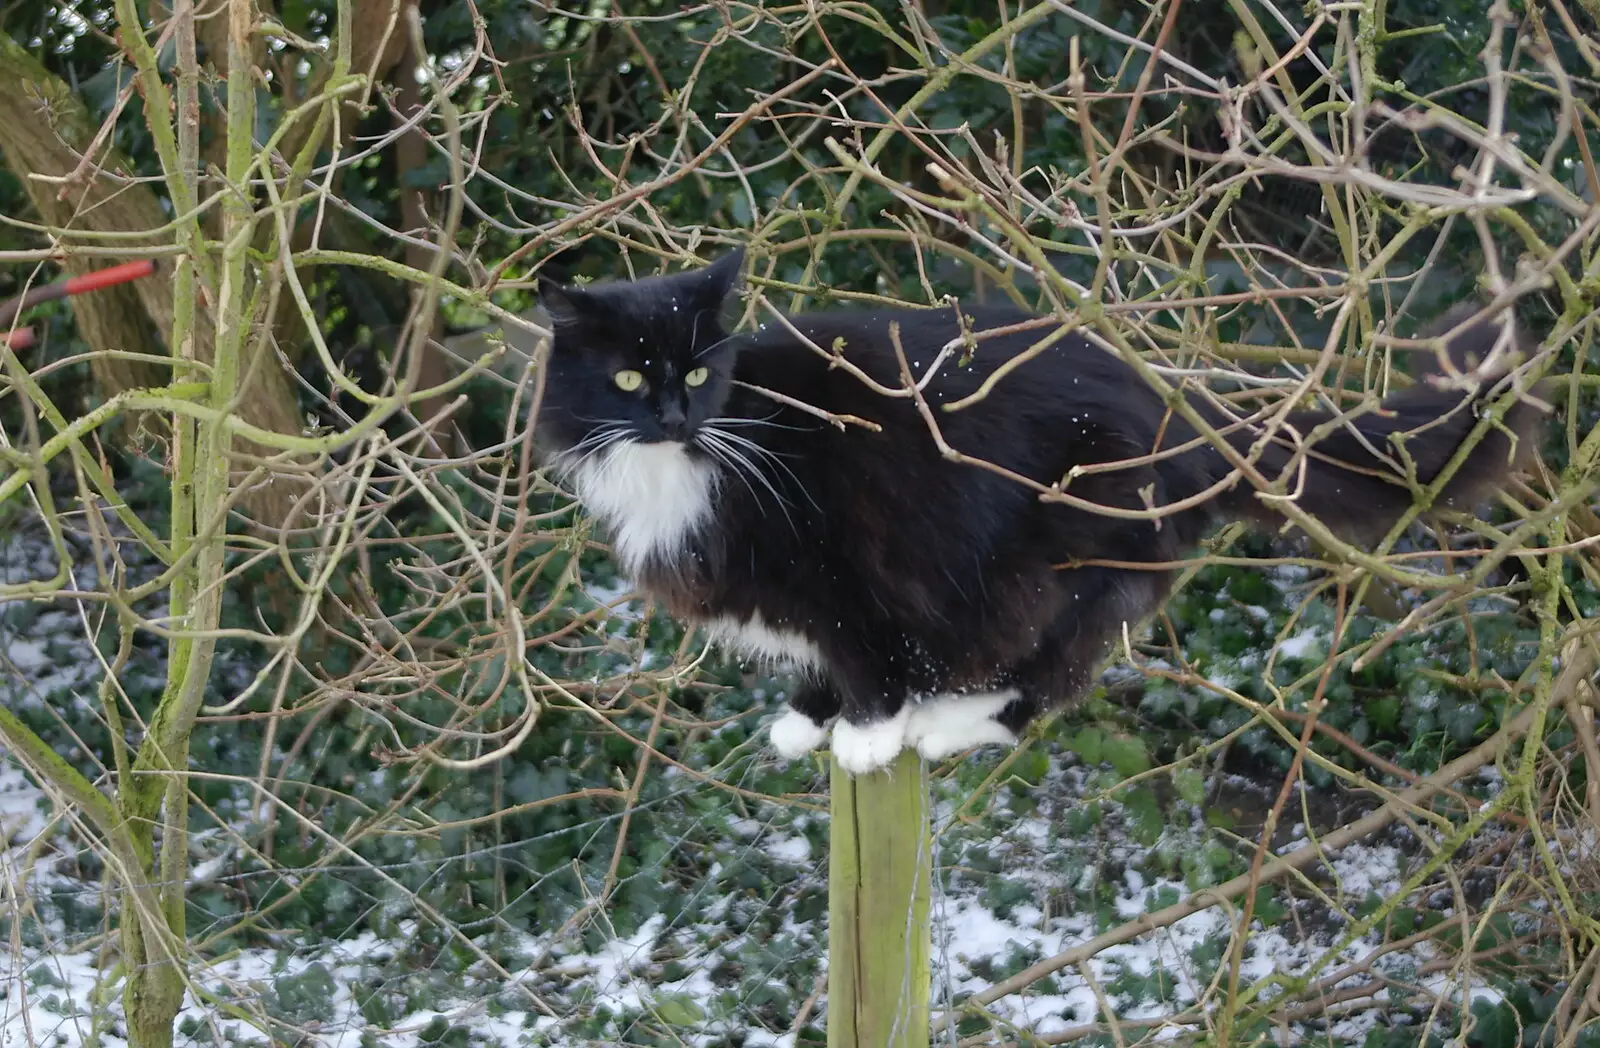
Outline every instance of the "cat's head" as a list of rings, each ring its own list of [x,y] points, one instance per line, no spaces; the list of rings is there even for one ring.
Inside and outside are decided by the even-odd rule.
[[[717,417],[728,396],[736,351],[719,317],[739,278],[744,253],[740,248],[702,269],[663,276],[582,286],[563,285],[540,278],[540,300],[552,320],[553,336],[539,425],[542,441],[554,452],[588,451],[622,439],[643,443],[676,442],[690,445],[705,420]]]

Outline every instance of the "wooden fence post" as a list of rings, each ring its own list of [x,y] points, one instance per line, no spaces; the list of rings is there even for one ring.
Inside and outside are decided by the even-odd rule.
[[[831,774],[829,971],[827,1027],[829,1048],[929,1048],[929,1024],[932,848],[927,773],[921,757],[908,749],[888,769],[852,778],[833,760]]]

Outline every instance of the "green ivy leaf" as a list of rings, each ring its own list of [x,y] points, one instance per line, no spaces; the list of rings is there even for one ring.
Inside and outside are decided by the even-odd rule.
[[[1513,1009],[1503,1004],[1479,1000],[1474,1002],[1472,1010],[1477,1021],[1468,1042],[1478,1048],[1515,1048],[1521,1041],[1518,1021]]]
[[[1264,926],[1271,928],[1279,924],[1287,914],[1287,909],[1276,901],[1272,888],[1264,886],[1257,889],[1255,900],[1254,914],[1256,919],[1262,922]]]
[[[1137,841],[1147,846],[1152,845],[1160,838],[1163,827],[1159,803],[1153,790],[1142,786],[1129,791],[1123,802],[1129,823],[1130,835]]]
[[[1441,718],[1445,729],[1457,742],[1467,742],[1473,739],[1484,719],[1482,708],[1477,703],[1467,702],[1445,710]]]
[[[1080,729],[1068,746],[1087,764],[1099,764],[1103,758],[1104,734],[1099,728],[1091,726]]]
[[[1379,731],[1388,732],[1395,730],[1398,724],[1401,711],[1401,700],[1395,696],[1389,696],[1366,703],[1365,709],[1367,717]]]
[[[1184,768],[1177,771],[1174,775],[1174,787],[1179,797],[1190,804],[1199,805],[1203,802],[1205,795],[1205,782],[1204,777],[1198,770],[1190,768]]]
[[[657,998],[654,1009],[663,1021],[674,1027],[686,1027],[696,1025],[704,1019],[705,1015],[700,1006],[688,995],[674,994]]]
[[[1128,778],[1146,771],[1152,766],[1144,741],[1136,736],[1115,736],[1104,743],[1103,756],[1122,778]]]

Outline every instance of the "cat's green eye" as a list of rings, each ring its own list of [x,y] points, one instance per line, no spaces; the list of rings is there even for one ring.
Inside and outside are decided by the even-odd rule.
[[[690,370],[685,376],[684,381],[687,386],[692,387],[697,387],[702,385],[709,379],[709,371],[704,366]]]
[[[631,392],[638,390],[643,384],[644,380],[643,376],[638,370],[624,369],[615,373],[613,377],[616,384],[622,391]]]

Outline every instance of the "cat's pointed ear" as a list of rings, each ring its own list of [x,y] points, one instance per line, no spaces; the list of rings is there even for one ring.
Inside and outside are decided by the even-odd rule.
[[[741,246],[734,249],[701,271],[705,298],[709,302],[719,305],[738,289],[742,276],[745,249]]]
[[[539,302],[548,314],[553,324],[557,327],[569,325],[577,321],[581,311],[581,302],[585,294],[576,288],[560,284],[540,274],[538,280]]]

